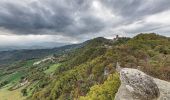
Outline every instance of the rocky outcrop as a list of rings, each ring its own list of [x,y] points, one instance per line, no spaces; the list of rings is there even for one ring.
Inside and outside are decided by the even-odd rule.
[[[115,100],[170,100],[170,83],[165,81],[154,78],[148,75],[143,72],[136,69],[129,68],[125,68],[121,69],[119,68],[120,77],[121,83],[121,85],[116,95]]]

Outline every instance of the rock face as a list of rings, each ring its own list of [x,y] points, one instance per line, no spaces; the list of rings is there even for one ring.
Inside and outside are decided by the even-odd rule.
[[[147,75],[141,71],[140,71],[136,69],[128,68],[124,68],[119,71],[120,75],[121,83],[121,85],[119,89],[117,94],[116,95],[115,100],[170,100],[170,83],[157,79],[153,78],[148,75]]]
[[[156,83],[158,87],[160,92],[160,97],[156,100],[170,100],[170,82],[165,81],[158,79],[154,78],[154,80]]]
[[[153,79],[144,73],[136,69],[126,68],[122,69],[121,68],[120,75],[121,81],[124,85],[125,83],[126,88],[132,93],[134,98],[138,99],[141,98],[143,100],[151,100],[159,97],[160,93],[158,88],[156,84]]]

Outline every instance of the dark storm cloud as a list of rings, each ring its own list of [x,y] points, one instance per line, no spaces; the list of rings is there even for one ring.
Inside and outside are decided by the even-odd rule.
[[[132,33],[144,30],[149,31],[157,28],[157,24],[153,23],[140,23],[144,26],[138,28],[137,26],[135,30],[120,29],[121,25],[131,25],[137,21],[144,20],[144,18],[154,14],[164,12],[170,9],[170,0],[11,0],[2,0],[0,3],[0,27],[13,33],[14,34],[53,34],[67,36],[74,37],[86,34],[92,34],[88,37],[93,36],[93,33],[100,33],[105,30],[115,29],[120,28],[118,29],[125,32]],[[93,8],[94,1],[99,2],[94,6],[102,6],[101,10],[105,9],[112,12],[110,13],[120,18],[119,20],[115,20],[111,18],[109,19],[107,15],[102,15],[98,16],[95,9],[99,8]],[[103,10],[104,14],[105,10]],[[158,25],[161,26],[163,25]]]
[[[81,34],[88,32],[96,32],[100,30],[104,27],[104,23],[100,20],[92,16],[89,16],[87,11],[89,6],[90,6],[90,2],[87,0],[76,0],[55,0],[57,1],[51,0],[41,0],[29,3],[26,3],[26,5],[21,4],[23,3],[7,2],[1,2],[0,5],[2,9],[0,12],[0,26],[13,32],[16,34],[53,34],[74,35]],[[78,16],[79,18],[78,22],[74,21]],[[80,13],[81,16],[76,15],[76,13]],[[82,25],[83,26],[78,26],[78,25]]]
[[[27,5],[28,6],[19,5],[11,3],[6,3],[2,5],[4,8],[2,12],[0,14],[0,26],[13,31],[16,31],[17,34],[31,34],[29,33],[36,34],[40,34],[41,30],[57,30],[57,32],[62,32],[64,29],[65,28],[70,25],[73,24],[73,20],[71,12],[72,12],[70,8],[69,10],[69,7],[64,9],[64,6],[62,9],[62,6],[56,3],[56,4],[53,9],[49,8],[48,7],[48,6],[51,7],[52,5],[53,4],[47,6],[47,5],[43,5],[43,4],[38,2],[34,2]]]

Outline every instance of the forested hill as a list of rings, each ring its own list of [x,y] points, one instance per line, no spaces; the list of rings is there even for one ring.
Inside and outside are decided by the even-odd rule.
[[[45,59],[27,60],[13,64],[9,66],[5,69],[0,69],[2,73],[0,78],[1,88],[9,88],[10,92],[14,91],[21,91],[23,96],[20,98],[25,98],[29,100],[57,100],[55,99],[64,100],[75,100],[73,99],[82,100],[114,100],[115,95],[117,92],[120,85],[119,75],[116,72],[116,63],[119,62],[122,67],[136,68],[154,77],[165,80],[170,81],[170,38],[151,33],[152,34],[140,34],[132,38],[128,38],[122,37],[117,39],[111,40],[100,37],[85,42],[83,46],[77,48],[70,52],[64,53],[58,56],[53,56]],[[24,83],[24,86],[19,84]],[[12,80],[14,77],[15,76],[15,80]]]

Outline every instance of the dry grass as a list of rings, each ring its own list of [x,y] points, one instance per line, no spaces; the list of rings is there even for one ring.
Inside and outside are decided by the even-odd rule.
[[[7,87],[0,89],[0,100],[22,100],[26,98],[22,96],[21,92],[20,92],[22,88],[16,90],[10,91],[9,91]]]

